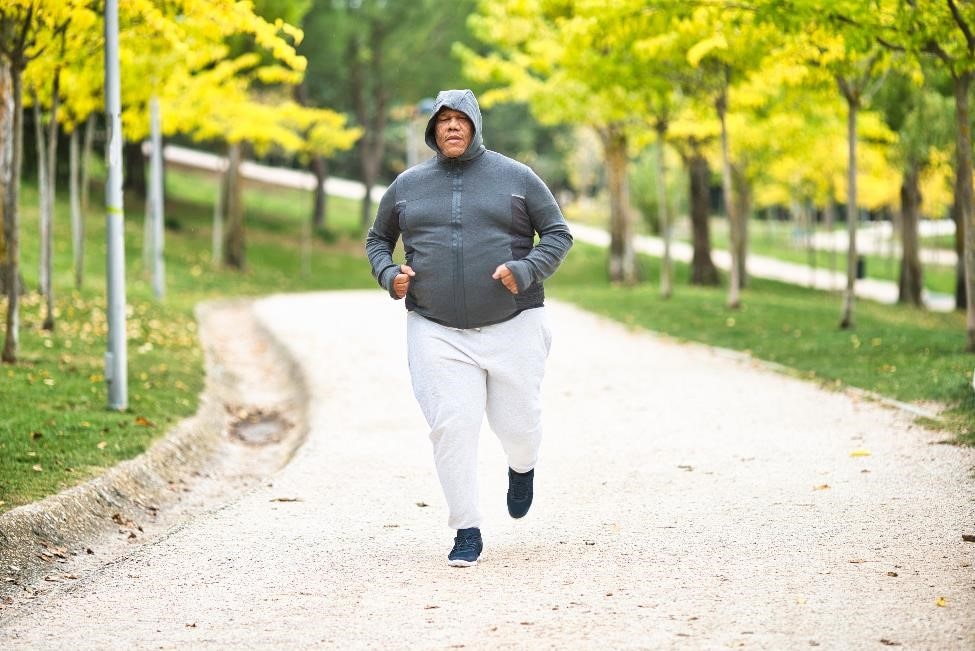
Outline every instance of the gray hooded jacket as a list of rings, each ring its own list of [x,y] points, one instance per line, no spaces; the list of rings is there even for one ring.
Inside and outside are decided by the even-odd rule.
[[[447,90],[439,93],[426,132],[426,142],[438,155],[401,173],[385,192],[365,244],[374,277],[395,299],[392,284],[401,267],[391,258],[398,239],[402,236],[407,264],[415,271],[406,296],[406,307],[426,318],[453,328],[473,328],[509,320],[523,310],[544,305],[543,280],[550,276],[563,261],[573,241],[553,194],[529,167],[493,151],[486,150],[482,141],[482,117],[475,95],[469,90]],[[460,111],[469,117],[475,129],[467,150],[457,158],[448,158],[439,151],[435,138],[436,114],[445,107]],[[519,292],[515,296],[491,276],[499,264],[506,264],[516,279]]]

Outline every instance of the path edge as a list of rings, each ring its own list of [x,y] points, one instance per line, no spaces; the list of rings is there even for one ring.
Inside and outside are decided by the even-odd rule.
[[[237,377],[233,369],[217,358],[210,342],[221,333],[209,332],[206,324],[208,315],[224,307],[246,305],[258,335],[283,365],[296,408],[289,416],[293,426],[283,444],[284,452],[277,467],[267,469],[269,475],[287,464],[307,438],[309,393],[307,383],[298,363],[255,312],[254,307],[259,298],[247,299],[215,299],[196,304],[194,313],[198,327],[197,338],[204,355],[205,382],[196,413],[174,424],[142,454],[108,468],[99,476],[33,503],[14,508],[0,515],[0,596],[18,593],[44,576],[58,573],[57,561],[88,553],[89,546],[101,536],[118,532],[120,524],[144,521],[178,504],[186,486],[196,477],[206,473],[208,465],[216,458],[232,420],[224,405],[235,403]],[[200,514],[195,511],[180,520],[184,521]]]

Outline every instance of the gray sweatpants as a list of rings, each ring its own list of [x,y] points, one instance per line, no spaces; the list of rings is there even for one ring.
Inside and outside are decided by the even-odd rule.
[[[491,428],[500,440],[511,468],[517,472],[526,472],[535,467],[542,434],[540,390],[551,340],[545,308],[532,308],[505,322],[479,328],[457,329],[440,325],[410,311],[407,321],[408,358],[414,393],[429,426],[436,468],[449,509],[448,526],[455,529],[481,526],[477,474],[478,437],[485,412]]]

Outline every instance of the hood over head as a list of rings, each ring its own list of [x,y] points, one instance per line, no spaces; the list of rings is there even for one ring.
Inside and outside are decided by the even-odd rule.
[[[467,150],[456,159],[462,161],[472,159],[479,155],[484,149],[482,134],[482,117],[477,100],[473,92],[468,89],[454,89],[440,91],[436,98],[431,117],[428,122],[425,132],[425,143],[441,157],[442,154],[437,146],[435,132],[437,114],[443,109],[447,108],[459,111],[467,115],[473,125],[473,135]]]

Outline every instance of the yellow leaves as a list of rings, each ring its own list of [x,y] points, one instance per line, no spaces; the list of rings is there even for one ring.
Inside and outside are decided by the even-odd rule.
[[[686,56],[688,62],[694,67],[699,67],[701,61],[715,51],[728,51],[728,45],[727,40],[722,33],[717,33],[707,38],[701,40],[689,49]]]
[[[849,453],[849,456],[855,458],[866,457],[871,456],[871,452],[865,448],[861,447],[853,450]]]
[[[948,602],[946,598],[942,596],[939,596],[935,601],[935,605],[938,607],[946,607]]]

